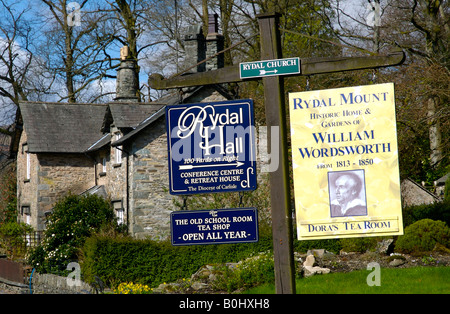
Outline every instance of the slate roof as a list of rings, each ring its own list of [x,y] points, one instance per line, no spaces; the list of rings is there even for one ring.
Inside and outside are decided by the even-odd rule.
[[[163,104],[159,110],[150,115],[142,121],[128,133],[122,137],[118,140],[111,143],[112,147],[120,146],[133,138],[143,130],[151,125],[161,117],[165,115],[165,107],[168,105],[173,105],[183,103],[180,99],[180,95],[176,93],[172,93],[159,99],[158,100],[158,104]],[[197,93],[205,88],[205,86],[200,86],[198,87],[190,88],[186,88],[184,92],[183,101],[188,101],[190,97],[196,95]],[[212,85],[210,86],[223,95],[226,99],[232,99],[230,95],[219,85]]]
[[[117,102],[106,104],[58,103],[36,102],[23,102],[19,104],[24,125],[28,137],[27,141],[29,153],[86,153],[96,151],[108,145],[119,146],[131,139],[141,131],[165,115],[165,106],[180,103],[180,97],[178,93],[172,93],[161,98],[157,102],[147,103],[123,103]],[[124,136],[119,140],[111,143],[110,129],[111,123],[124,132]],[[184,101],[194,95],[205,87],[197,87],[192,89],[187,89],[184,93]],[[224,95],[226,94],[217,86],[213,87]]]
[[[32,153],[54,152],[61,153],[82,153],[96,141],[102,137],[101,129],[107,106],[106,105],[70,103],[22,102],[19,104],[25,129],[28,137],[27,141],[29,152]]]
[[[110,132],[109,128],[112,123],[118,128],[122,129],[127,128],[133,128],[137,126],[140,122],[160,109],[165,104],[157,103],[131,103],[109,103],[103,124],[102,129],[103,132]]]
[[[153,123],[161,117],[165,115],[165,106],[162,106],[158,111],[148,117],[144,120],[135,128],[130,132],[125,135],[118,140],[110,144],[114,147],[119,146],[121,145],[135,136],[141,131],[152,124]]]

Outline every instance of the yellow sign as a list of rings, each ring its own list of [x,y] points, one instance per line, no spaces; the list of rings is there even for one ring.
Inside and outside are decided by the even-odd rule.
[[[395,235],[403,234],[395,111],[394,90],[393,83],[293,93],[289,93],[294,189],[298,240]]]

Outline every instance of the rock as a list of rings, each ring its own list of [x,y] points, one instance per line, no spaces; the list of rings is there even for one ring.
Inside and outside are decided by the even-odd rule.
[[[207,278],[211,275],[213,267],[214,266],[207,265],[202,267],[199,270],[191,276],[191,280],[194,281],[199,279],[203,279]]]
[[[308,255],[306,258],[305,262],[303,264],[304,267],[308,266],[312,267],[314,265],[315,259],[313,255]]]
[[[217,275],[213,273],[211,273],[208,278],[208,279],[209,282],[213,282],[217,280]]]
[[[199,282],[196,282],[192,283],[191,287],[196,291],[207,289],[209,286],[208,284]]]
[[[392,249],[393,238],[389,238],[391,239],[386,239],[379,242],[377,244],[376,252],[378,253],[385,254],[389,254],[389,250],[390,252]]]
[[[405,260],[403,259],[396,259],[392,260],[389,264],[391,266],[396,267],[404,264],[405,262]]]
[[[307,251],[307,255],[314,255],[312,256],[317,257],[322,258],[325,252],[325,249],[312,249],[314,250],[309,250]]]
[[[330,269],[326,268],[322,268],[317,266],[314,267],[310,266],[304,266],[304,277],[308,277],[312,276],[316,274],[326,274],[330,273]]]
[[[298,262],[303,262],[302,257],[302,255],[298,252],[294,252],[294,260]]]
[[[238,267],[239,263],[227,263],[225,264],[230,270],[234,270]]]
[[[163,293],[168,285],[169,284],[163,283],[161,284],[156,288],[153,289],[153,293]]]

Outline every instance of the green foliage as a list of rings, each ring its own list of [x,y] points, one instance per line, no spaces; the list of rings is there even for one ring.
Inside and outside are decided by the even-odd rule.
[[[444,194],[444,201],[445,201],[449,203],[450,203],[450,176],[449,176],[446,181],[445,183]],[[447,224],[449,225],[448,222]]]
[[[222,275],[217,278],[214,284],[214,288],[220,290],[224,290],[228,292],[232,292],[244,288],[246,289],[268,283],[274,283],[275,280],[274,275],[274,264],[273,253],[269,251],[247,259],[240,263],[239,262],[233,270],[226,266],[222,267]]]
[[[403,209],[403,218],[404,226],[406,227],[420,220],[428,218],[434,220],[439,220],[443,221],[450,226],[450,200],[446,200],[442,202],[438,202],[430,204],[414,206],[407,207]]]
[[[259,243],[192,246],[172,246],[169,241],[140,240],[125,236],[113,237],[98,235],[93,236],[87,239],[82,250],[81,266],[84,280],[88,282],[94,281],[94,276],[100,277],[107,285],[114,287],[123,282],[129,282],[145,284],[155,287],[164,282],[173,282],[180,278],[184,278],[194,274],[202,265],[231,262],[238,262],[253,254],[271,249],[272,241],[270,236],[260,233],[260,239]]]
[[[339,239],[314,240],[303,241],[299,241],[295,239],[294,240],[294,250],[297,252],[301,252],[306,253],[308,250],[313,249],[325,249],[330,252],[336,253],[337,254],[342,249],[342,245]]]
[[[81,196],[70,194],[56,203],[52,213],[49,218],[47,228],[44,233],[44,238],[42,244],[33,251],[29,258],[29,264],[36,268],[37,272],[44,273],[49,272],[59,274],[64,272],[68,263],[77,259],[78,250],[84,243],[85,239],[95,232],[106,226],[112,226],[114,222],[114,214],[110,203],[106,200],[96,195]]]
[[[17,219],[17,186],[15,173],[15,164],[10,164],[2,173],[0,179],[0,225],[4,223],[11,222],[15,222]]]
[[[344,238],[340,239],[340,242],[342,246],[342,249],[346,252],[356,252],[363,253],[367,251],[368,250],[374,250],[376,247],[377,243],[377,239],[374,237],[362,237],[358,238]]]
[[[435,247],[436,243],[439,243],[446,247],[450,247],[450,229],[443,221],[436,221],[429,219],[424,219],[416,222],[405,228],[404,235],[399,237],[396,243],[395,250],[396,252],[407,253],[417,253],[430,251]]]
[[[33,232],[32,227],[24,223],[18,223],[14,221],[11,221],[0,224],[0,248],[4,249],[11,258],[12,259],[19,258],[23,258],[26,253],[26,243],[25,234]]]

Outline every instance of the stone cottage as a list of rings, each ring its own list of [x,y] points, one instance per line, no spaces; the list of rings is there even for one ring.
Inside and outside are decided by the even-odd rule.
[[[149,237],[155,239],[167,238],[170,233],[170,213],[174,208],[172,197],[168,192],[168,161],[165,119],[165,106],[174,104],[216,101],[232,99],[223,86],[211,85],[181,90],[150,103],[137,102],[137,85],[134,81],[136,65],[135,61],[128,59],[126,48],[121,53],[121,63],[118,70],[115,102],[105,104],[81,104],[24,102],[19,104],[23,122],[23,129],[18,146],[17,159],[18,207],[20,220],[30,224],[39,232],[45,229],[46,214],[50,213],[54,204],[69,192],[80,194],[87,193],[95,193],[103,196],[111,201],[119,222],[126,225],[130,234],[137,238]],[[205,37],[201,27],[190,27],[185,38],[186,58],[193,67],[193,72],[211,70],[223,65],[223,55],[213,58],[205,64],[194,66],[208,55],[212,55],[223,47],[223,37],[217,34],[217,21],[215,17],[211,30],[216,32]]]
[[[411,179],[407,178],[401,181],[401,186],[402,206],[404,207],[420,205],[426,204],[430,204],[441,201],[441,198],[427,190],[426,188],[418,184]]]
[[[84,152],[95,139],[99,137],[106,105],[65,104],[57,103],[33,103],[25,102],[20,104],[20,109],[23,121],[23,129],[19,143],[19,150],[17,154],[17,195],[19,215],[22,221],[32,225],[37,232],[45,229],[45,215],[50,212],[55,202],[68,192],[80,193],[93,186],[94,172],[92,159]]]

